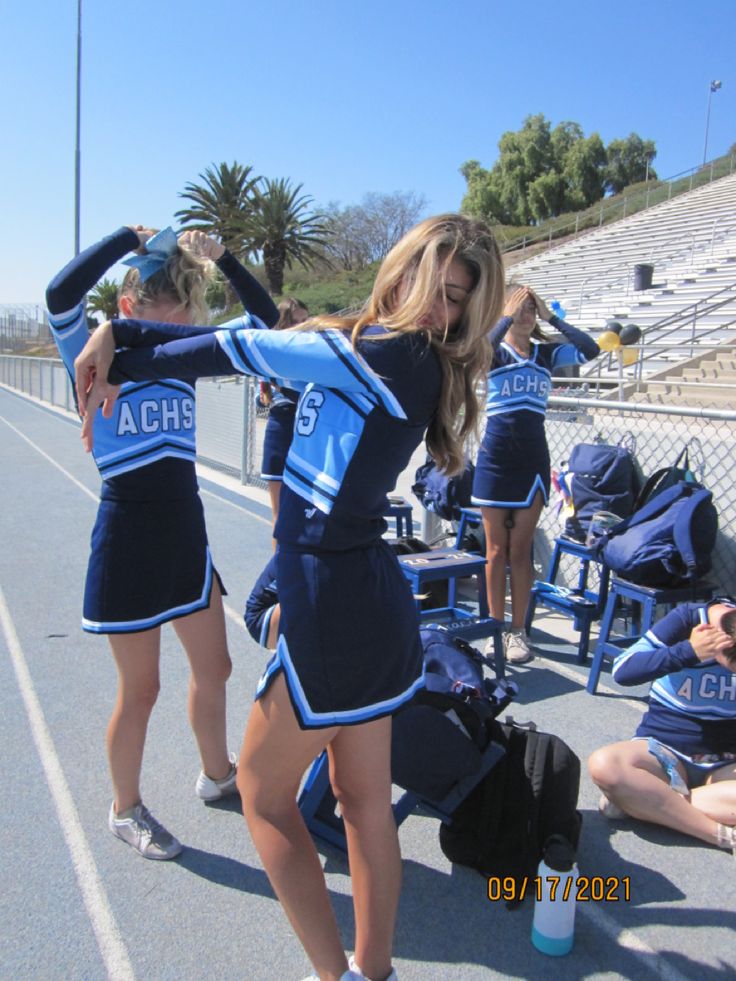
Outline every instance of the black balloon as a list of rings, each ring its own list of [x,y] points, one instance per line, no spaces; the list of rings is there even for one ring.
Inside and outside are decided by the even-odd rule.
[[[610,321],[606,323],[606,324],[604,329],[620,336],[622,329],[622,325],[618,322],[614,321]]]
[[[619,336],[622,345],[630,345],[638,343],[641,338],[642,334],[641,328],[634,324],[629,324],[622,329]]]

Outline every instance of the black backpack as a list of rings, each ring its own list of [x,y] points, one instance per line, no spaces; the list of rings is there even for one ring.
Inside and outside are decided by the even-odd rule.
[[[702,487],[702,483],[697,479],[693,470],[690,466],[689,450],[691,445],[698,450],[702,459],[702,450],[697,439],[693,438],[682,450],[672,465],[656,471],[647,478],[637,497],[634,507],[634,511],[639,510],[653,498],[678,483],[684,481]],[[702,475],[703,466],[701,464],[700,469]]]
[[[492,739],[504,745],[505,755],[453,814],[451,822],[441,825],[439,834],[442,851],[453,862],[473,868],[488,877],[512,877],[516,884],[514,895],[520,898],[506,905],[519,905],[524,879],[535,875],[547,841],[554,834],[562,835],[577,849],[583,816],[577,809],[580,775],[580,760],[560,737],[537,731],[533,723],[521,727],[508,718],[506,724],[491,723]]]
[[[566,469],[562,475],[574,507],[574,515],[566,520],[565,535],[579,541],[585,540],[591,518],[597,511],[606,511],[625,519],[632,512],[638,488],[638,477],[632,452],[624,445],[613,445],[601,443],[580,443],[573,447]]]
[[[711,554],[715,545],[718,527],[718,515],[710,491],[691,481],[680,481],[657,494],[630,517],[616,525],[597,539],[594,547],[596,552],[614,573],[631,582],[652,587],[676,587],[688,582],[694,583],[711,568]]]
[[[458,785],[479,773],[484,752],[492,741],[489,725],[518,692],[516,683],[500,678],[484,678],[484,665],[493,666],[493,662],[462,638],[453,635],[440,625],[430,625],[420,630],[424,652],[425,686],[394,715],[392,729],[392,770],[393,782],[427,800],[441,804]]]

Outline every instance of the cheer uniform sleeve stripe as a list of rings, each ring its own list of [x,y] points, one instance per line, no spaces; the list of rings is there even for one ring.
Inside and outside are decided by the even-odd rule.
[[[680,607],[668,614],[640,639],[615,658],[613,669],[613,679],[621,685],[635,685],[644,683],[701,663],[697,657],[688,638],[690,631],[697,621],[697,610]]]
[[[238,373],[273,379],[293,388],[300,382],[309,382],[340,390],[358,392],[373,398],[389,415],[405,420],[407,415],[389,388],[353,349],[339,331],[294,332],[255,330],[224,330],[202,333],[190,328],[191,336],[159,345],[120,352],[116,355],[109,377],[111,383],[116,384],[123,380],[140,380],[169,377],[180,378],[217,376]],[[167,325],[149,325],[150,342]],[[125,334],[143,322],[123,321]]]

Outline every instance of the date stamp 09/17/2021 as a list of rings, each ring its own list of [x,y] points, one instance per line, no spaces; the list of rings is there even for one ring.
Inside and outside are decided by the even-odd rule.
[[[492,902],[521,902],[528,896],[541,900],[543,894],[547,893],[552,901],[559,899],[563,901],[588,902],[630,902],[630,877],[577,875],[577,877],[548,875],[546,876],[525,876],[518,879],[510,876],[503,877],[493,876],[488,878],[488,899]]]

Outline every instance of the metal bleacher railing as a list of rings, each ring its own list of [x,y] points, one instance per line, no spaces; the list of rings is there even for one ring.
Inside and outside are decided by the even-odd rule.
[[[517,253],[521,255],[534,246],[551,247],[556,239],[567,237],[577,238],[586,233],[673,198],[733,173],[736,168],[736,159],[733,154],[727,154],[703,165],[690,168],[664,180],[648,180],[635,191],[609,199],[603,198],[598,205],[591,206],[587,211],[552,219],[541,224],[534,233],[528,233],[502,243],[503,253],[510,255]]]

